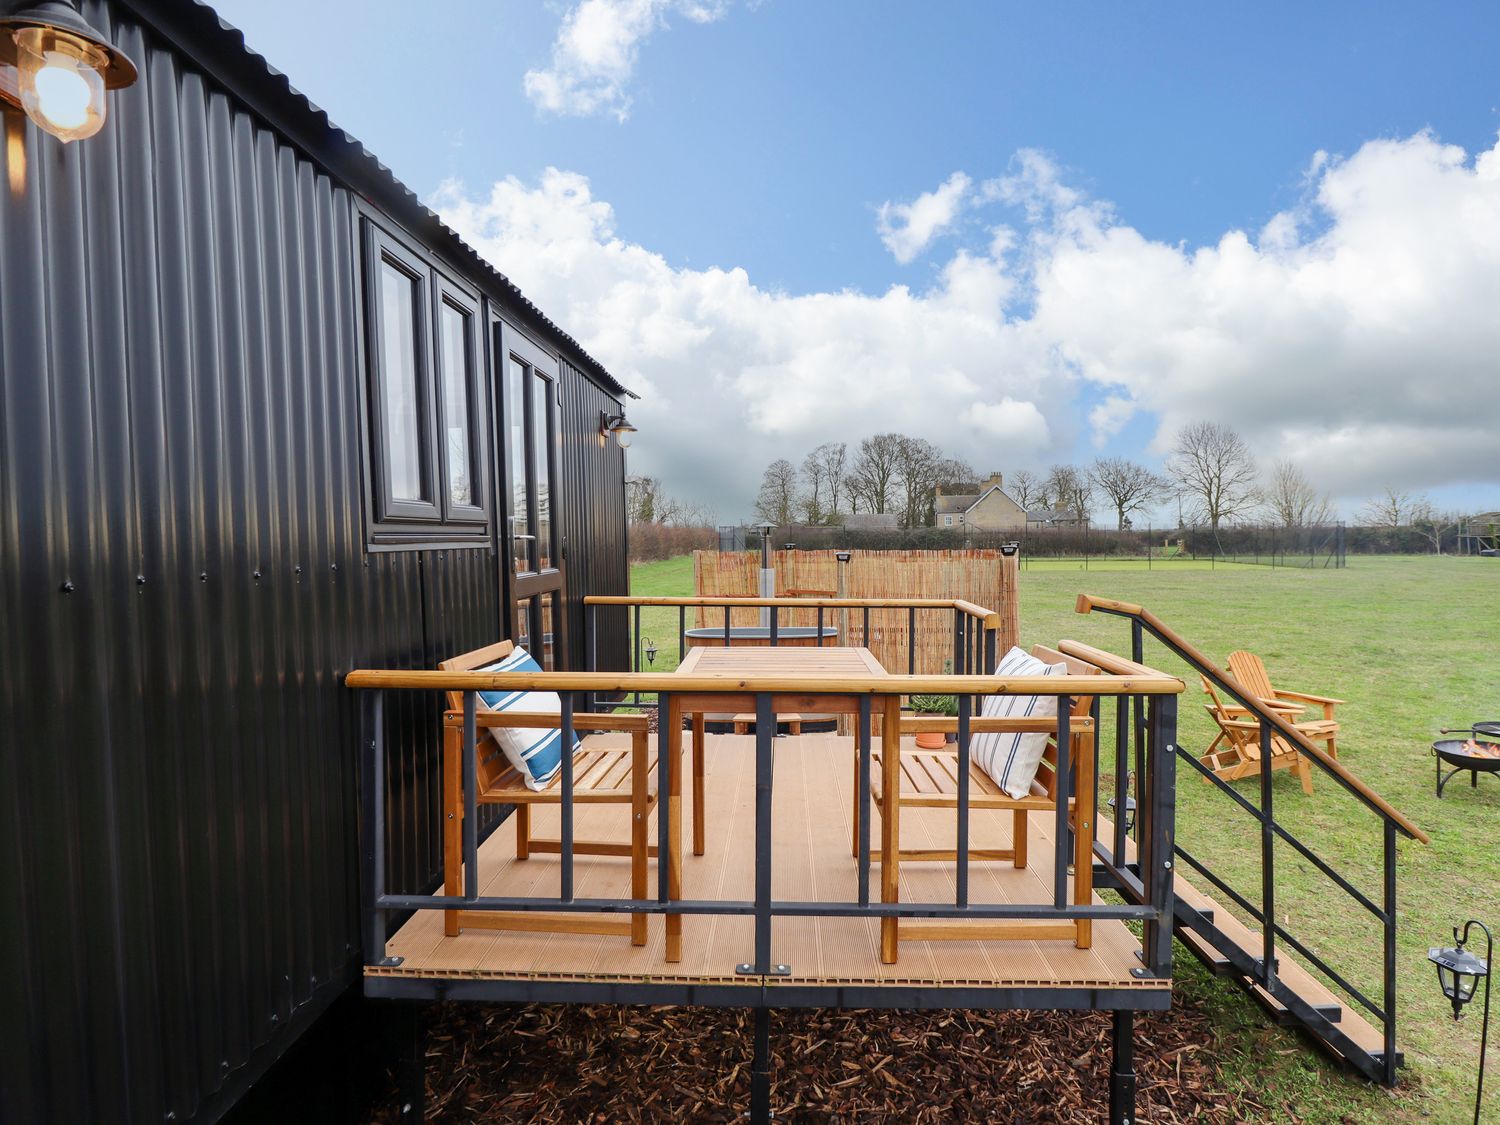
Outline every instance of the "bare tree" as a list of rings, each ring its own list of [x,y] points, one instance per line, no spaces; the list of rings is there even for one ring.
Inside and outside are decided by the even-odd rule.
[[[778,459],[770,464],[765,471],[755,505],[755,512],[760,519],[779,526],[794,522],[800,503],[797,469],[787,459]]]
[[[1123,458],[1098,458],[1089,469],[1088,477],[1108,498],[1117,515],[1117,529],[1125,530],[1130,513],[1142,510],[1158,502],[1170,488],[1169,483],[1146,467]]]
[[[1443,537],[1449,532],[1457,529],[1462,521],[1462,514],[1451,510],[1437,510],[1424,495],[1418,498],[1413,507],[1410,521],[1412,527],[1434,546],[1435,552],[1441,556]]]
[[[896,480],[901,492],[902,508],[901,516],[903,525],[909,527],[925,526],[929,521],[933,492],[952,462],[946,460],[938,447],[925,439],[902,436],[898,444]]]
[[[1006,491],[1024,511],[1048,505],[1048,498],[1045,494],[1043,483],[1037,475],[1029,470],[1021,469],[1009,476],[1005,487]]]
[[[1055,505],[1066,510],[1080,522],[1088,521],[1093,505],[1093,486],[1088,474],[1068,465],[1054,465],[1050,469],[1044,485],[1044,490]]]
[[[839,513],[844,497],[847,473],[847,448],[844,442],[825,442],[809,453],[802,463],[802,474],[807,490],[804,505],[809,523],[823,523]]]
[[[1327,492],[1319,494],[1303,472],[1292,461],[1283,459],[1274,464],[1265,498],[1266,507],[1278,524],[1286,528],[1315,526],[1329,522],[1332,515],[1332,506]]]
[[[846,487],[852,497],[856,499],[866,512],[884,513],[888,510],[895,485],[900,446],[902,435],[886,433],[863,439]]]
[[[1361,509],[1359,515],[1360,521],[1367,526],[1397,528],[1411,524],[1417,511],[1430,507],[1430,503],[1424,495],[1410,493],[1394,486],[1386,486],[1381,495],[1371,498]]]
[[[1198,513],[1216,532],[1221,523],[1251,511],[1260,502],[1256,465],[1249,447],[1235,430],[1219,423],[1197,422],[1185,427],[1180,434],[1168,466],[1169,472],[1198,509]]]
[[[633,524],[658,522],[657,503],[661,493],[661,482],[657,477],[629,477],[626,482],[626,500],[628,521]]]

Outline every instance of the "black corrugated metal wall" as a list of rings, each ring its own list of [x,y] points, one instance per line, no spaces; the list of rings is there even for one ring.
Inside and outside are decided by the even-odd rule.
[[[24,125],[24,171],[7,157],[0,214],[0,837],[0,1121],[178,1121],[218,1115],[358,973],[357,704],[340,679],[353,666],[430,666],[443,655],[491,642],[505,626],[492,550],[366,553],[361,481],[358,264],[353,200],[345,189],[142,28],[95,1],[84,13],[141,66],[139,84],[111,98],[111,124],[90,141],[64,146]],[[568,524],[572,594],[619,591],[625,584],[622,459],[597,441],[597,412],[618,404],[567,367],[562,517]],[[403,700],[391,748],[391,886],[426,888],[438,870],[436,701]],[[582,612],[569,625],[582,645]]]

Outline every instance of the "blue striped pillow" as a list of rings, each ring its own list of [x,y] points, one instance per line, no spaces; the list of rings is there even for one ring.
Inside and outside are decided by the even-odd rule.
[[[491,728],[489,732],[531,791],[542,791],[559,775],[562,758],[562,737],[560,729],[524,728]],[[561,709],[559,696],[555,692],[481,691],[477,697],[486,708],[496,711],[511,711],[528,714],[559,715]],[[474,670],[484,672],[542,672],[540,667],[524,647],[516,647],[502,660]],[[580,749],[580,743],[575,739],[574,750]]]
[[[986,733],[973,736],[971,744],[972,759],[1006,794],[1018,799],[1028,796],[1045,751],[1048,733],[1027,733]],[[990,695],[985,698],[981,710],[983,717],[1055,718],[1057,714],[1057,696]],[[1018,647],[1012,647],[1004,656],[995,671],[1000,677],[1065,675],[1068,667],[1063,663],[1050,665],[1028,654]]]

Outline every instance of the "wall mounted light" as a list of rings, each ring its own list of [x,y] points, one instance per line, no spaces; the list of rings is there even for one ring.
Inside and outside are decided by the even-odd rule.
[[[19,105],[38,127],[65,142],[91,137],[103,127],[107,113],[106,91],[131,86],[137,79],[137,70],[129,58],[106,41],[67,0],[45,0],[0,19],[0,93]]]
[[[1000,549],[1002,555],[1008,557],[1015,556],[1019,550],[1019,542],[1008,542],[1001,544]]]
[[[633,435],[637,432],[637,428],[629,422],[623,413],[614,415],[601,411],[600,418],[600,433],[607,438],[612,434],[620,448],[629,448]]]

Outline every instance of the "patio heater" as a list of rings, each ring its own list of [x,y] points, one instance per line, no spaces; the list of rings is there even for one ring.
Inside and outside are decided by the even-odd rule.
[[[761,567],[759,573],[759,596],[763,598],[775,598],[776,573],[772,563],[771,535],[776,526],[768,523],[761,525],[762,538],[761,547]],[[771,609],[768,605],[760,608],[760,627],[769,631],[771,620]]]
[[[835,556],[838,564],[837,571],[836,597],[841,600],[847,598],[847,567],[852,557],[852,551],[845,550],[836,552]],[[841,608],[839,612],[839,631],[838,640],[840,646],[848,646],[848,608]],[[868,646],[868,637],[864,642]]]
[[[1485,980],[1485,996],[1482,1023],[1474,1121],[1478,1125],[1480,1121],[1490,1002],[1490,968],[1493,950],[1493,940],[1489,930],[1482,922],[1471,920],[1465,923],[1461,938],[1457,925],[1453,929],[1455,947],[1429,950],[1428,958],[1436,967],[1440,988],[1452,1005],[1455,1021],[1461,1018],[1462,1010],[1473,998],[1480,978]],[[1477,926],[1487,939],[1486,958],[1481,960],[1465,949],[1472,929]]]

